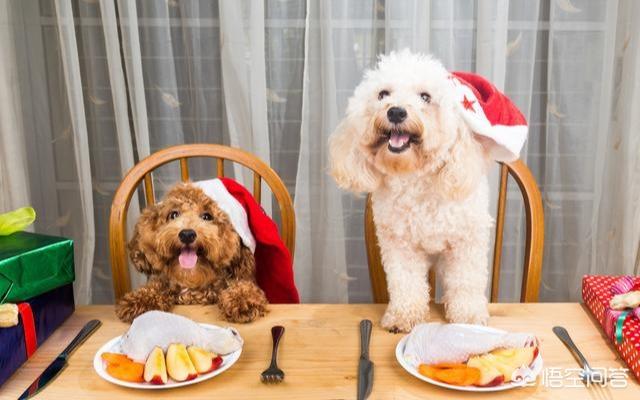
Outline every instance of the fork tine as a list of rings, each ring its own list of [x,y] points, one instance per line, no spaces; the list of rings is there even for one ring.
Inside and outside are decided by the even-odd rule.
[[[606,397],[602,389],[601,385],[597,384],[593,385],[592,384],[593,389],[598,395],[601,399],[606,400]]]
[[[594,400],[598,400],[598,397],[594,391],[592,391],[590,387],[585,384],[585,389],[590,398]]]
[[[612,395],[609,389],[609,386],[602,385],[598,384],[597,386],[599,386],[599,390],[604,400],[612,400]]]

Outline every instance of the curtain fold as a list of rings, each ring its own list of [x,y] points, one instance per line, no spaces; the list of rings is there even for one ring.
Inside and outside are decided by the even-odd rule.
[[[365,69],[375,65],[377,54],[406,48],[435,54],[448,69],[473,71],[486,76],[514,100],[530,122],[530,134],[522,157],[537,179],[543,195],[546,228],[541,297],[545,301],[578,301],[582,273],[628,274],[640,272],[640,116],[640,43],[636,24],[640,17],[640,5],[632,0],[550,1],[327,0],[203,1],[58,0],[54,2],[0,0],[0,86],[0,212],[31,203],[39,211],[35,231],[72,237],[76,242],[77,303],[112,302],[107,233],[110,201],[123,175],[134,163],[160,149],[182,143],[219,143],[244,148],[272,165],[294,197],[297,222],[296,279],[304,302],[368,302],[371,296],[363,234],[364,199],[340,191],[327,174],[327,138],[342,117],[348,99]],[[510,180],[501,273],[500,300],[513,301],[519,298],[525,234],[520,191]],[[170,163],[154,172],[157,199],[179,179],[179,166]],[[189,168],[193,179],[206,179],[215,174],[215,163],[193,159]],[[225,171],[250,186],[252,177],[243,168],[229,168]],[[271,194],[263,184],[263,207],[271,214]],[[128,220],[133,225],[141,203],[134,198]],[[497,165],[490,178],[497,190]],[[133,274],[134,285],[145,279]]]
[[[16,46],[21,44],[14,33],[14,20],[10,17],[14,11],[10,3],[2,2],[0,6],[0,53],[5,55],[0,65],[0,213],[30,204],[30,198],[29,187],[23,183],[28,182],[27,154],[24,142],[20,136],[15,134],[24,130],[20,116],[23,114],[20,87],[18,58]]]
[[[126,0],[118,0],[119,20],[121,30],[123,38],[122,42],[126,75],[127,87],[129,98],[135,136],[135,140],[137,153],[140,160],[151,155],[149,133],[149,126],[143,74],[142,57],[139,33],[139,26],[136,5],[134,2]]]
[[[80,243],[76,243],[76,249],[80,252],[78,264],[81,268],[76,268],[75,293],[77,304],[88,304],[91,300],[91,281],[95,244],[95,226],[93,208],[93,183],[92,179],[87,124],[86,120],[78,51],[75,32],[74,17],[70,0],[56,0],[55,5],[64,78],[67,91],[67,100],[69,108],[73,141],[73,151],[78,179],[78,188],[81,210],[83,230]]]
[[[610,39],[614,43],[610,43],[615,62],[612,73],[612,83],[615,95],[611,111],[612,116],[604,128],[609,142],[601,148],[604,158],[600,178],[601,182],[600,191],[601,195],[595,215],[594,235],[595,239],[594,248],[596,272],[622,274],[629,273],[640,274],[640,133],[640,73],[640,32],[635,25],[640,14],[640,3],[631,1],[622,1],[617,13],[618,22],[615,36]]]
[[[120,49],[122,45],[118,33],[118,21],[116,15],[114,2],[107,0],[100,0],[100,9],[105,45],[107,63],[115,123],[121,176],[124,177],[129,170],[135,165],[133,144],[129,118],[129,103],[127,97],[128,92],[122,65]],[[129,207],[127,218],[127,236],[131,237],[135,223],[140,214],[139,204],[134,197]],[[131,264],[129,268],[132,288],[136,288],[146,281],[143,276],[136,271]]]
[[[345,233],[343,223],[343,209],[340,192],[327,174],[327,161],[326,142],[328,135],[338,124],[336,77],[334,73],[335,58],[332,16],[334,3],[307,1],[307,15],[305,25],[305,47],[299,159],[295,191],[296,233],[297,243],[295,265],[295,278],[303,302],[344,302],[348,301],[347,288],[348,282],[345,249]]]
[[[265,31],[264,20],[264,2],[242,1],[219,1],[220,21],[220,44],[222,79],[223,83],[225,113],[231,144],[233,146],[251,151],[266,163],[270,164],[269,134],[267,112],[265,51],[264,40]],[[235,164],[235,177],[246,186],[250,188],[252,176]],[[271,216],[271,195],[268,191],[267,185],[263,185],[262,194],[262,206]]]

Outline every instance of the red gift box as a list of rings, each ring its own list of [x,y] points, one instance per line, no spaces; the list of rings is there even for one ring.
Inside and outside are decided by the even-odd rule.
[[[605,332],[618,352],[621,357],[626,363],[632,373],[640,380],[640,319],[631,312],[627,313],[622,326],[622,341],[616,340],[616,325],[618,318],[621,313],[610,309],[609,304],[611,299],[615,294],[612,288],[621,278],[620,276],[612,276],[584,275],[582,282],[582,297],[586,305],[603,327]],[[640,283],[640,277],[625,279],[634,279],[636,288]]]

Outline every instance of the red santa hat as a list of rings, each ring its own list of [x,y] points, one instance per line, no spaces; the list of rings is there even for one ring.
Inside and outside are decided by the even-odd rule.
[[[229,178],[223,178],[196,182],[194,184],[205,192],[229,217],[231,222],[244,244],[254,253],[256,264],[256,280],[258,285],[264,292],[270,303],[299,303],[299,296],[294,282],[293,265],[291,256],[280,237],[277,226],[245,188],[234,180]]]
[[[449,79],[456,92],[456,105],[465,122],[475,134],[481,136],[482,142],[488,150],[490,157],[498,161],[512,161],[518,159],[528,133],[528,128],[526,119],[510,99],[484,78],[476,74],[463,72],[452,72]]]

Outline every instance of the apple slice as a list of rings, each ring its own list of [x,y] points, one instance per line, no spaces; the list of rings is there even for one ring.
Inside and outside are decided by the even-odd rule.
[[[144,381],[154,384],[166,384],[168,380],[167,373],[167,369],[164,354],[161,347],[155,347],[150,354],[145,364],[144,371]]]
[[[184,344],[176,344],[174,343],[169,346],[166,357],[167,371],[169,376],[174,380],[180,382],[196,378],[198,374],[191,360]]]
[[[498,349],[493,351],[489,354],[485,355],[493,364],[497,368],[503,373],[506,382],[511,382],[514,371],[524,366],[529,366],[533,360],[536,348],[532,347],[525,347],[523,348],[516,348]]]
[[[478,368],[480,371],[480,379],[474,384],[477,386],[487,387],[490,386],[496,386],[501,384],[505,382],[505,379],[501,371],[498,369],[487,360],[486,356],[476,356],[469,359],[467,363],[468,366]]]
[[[195,367],[196,371],[200,374],[204,374],[212,371],[216,369],[220,366],[222,362],[222,358],[214,353],[208,351],[199,347],[191,346],[186,349]]]
[[[496,349],[490,353],[502,360],[505,363],[516,368],[519,368],[523,366],[528,366],[532,363],[534,359],[537,354],[537,347],[526,347],[522,348],[514,348]]]

